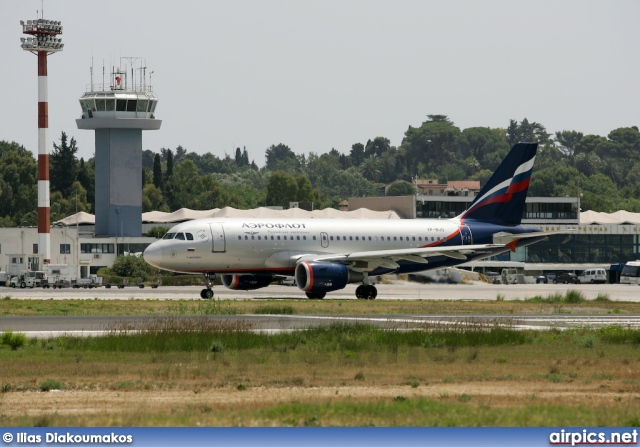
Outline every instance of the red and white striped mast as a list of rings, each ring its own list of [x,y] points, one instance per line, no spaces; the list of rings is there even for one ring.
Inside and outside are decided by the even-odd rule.
[[[64,45],[57,36],[62,34],[62,26],[60,21],[45,20],[43,17],[36,20],[21,21],[24,33],[31,37],[21,38],[21,47],[25,50],[37,55],[38,61],[38,189],[38,252],[44,255],[43,264],[49,264],[51,259],[50,238],[50,188],[49,165],[48,106],[47,55],[63,50]]]

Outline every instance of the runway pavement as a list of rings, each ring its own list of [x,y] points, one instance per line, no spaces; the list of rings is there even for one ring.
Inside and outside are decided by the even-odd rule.
[[[632,285],[612,284],[593,285],[555,284],[541,284],[495,285],[482,282],[475,282],[471,284],[423,284],[396,280],[388,284],[378,284],[378,299],[405,300],[495,300],[500,295],[506,300],[531,298],[537,296],[546,296],[556,293],[564,293],[568,290],[580,290],[587,299],[594,299],[600,294],[606,294],[612,301],[640,302],[640,287]],[[182,287],[161,287],[154,289],[147,287],[140,289],[134,285],[123,289],[112,288],[80,289],[26,289],[0,288],[0,297],[9,295],[13,299],[153,299],[167,300],[188,299],[198,300],[200,291],[203,287],[194,286]],[[220,286],[214,286],[215,297],[222,299],[306,299],[305,293],[294,286],[285,286],[273,285],[266,288],[252,291],[233,291]],[[345,289],[328,293],[325,299],[355,299],[355,285],[348,285]]]
[[[356,315],[247,315],[163,317],[122,316],[26,317],[0,317],[0,332],[8,330],[24,333],[31,337],[44,338],[63,335],[86,336],[101,335],[112,329],[125,327],[129,330],[145,327],[145,322],[164,319],[175,320],[244,321],[252,331],[271,333],[344,323],[349,324],[359,323],[372,325],[383,328],[401,330],[439,328],[451,326],[480,327],[484,328],[498,326],[513,328],[517,330],[536,329],[565,329],[577,327],[599,327],[617,325],[633,328],[640,328],[640,316],[607,315],[603,316],[577,315],[519,315],[515,316],[495,315],[399,315],[378,315],[374,316]]]

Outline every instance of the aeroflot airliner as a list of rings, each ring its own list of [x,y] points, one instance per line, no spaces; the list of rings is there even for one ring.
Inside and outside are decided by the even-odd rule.
[[[348,283],[361,283],[355,291],[358,299],[376,299],[377,289],[368,281],[371,275],[411,273],[452,266],[492,256],[540,241],[550,232],[520,225],[538,143],[517,143],[465,212],[455,218],[442,220],[426,219],[398,220],[360,219],[272,219],[216,218],[198,219],[176,225],[160,240],[151,244],[144,252],[144,259],[153,266],[169,271],[204,274],[207,285],[200,294],[203,299],[213,298],[212,279],[220,273],[223,285],[230,289],[251,290],[268,287],[276,275],[294,276],[298,287],[311,299],[323,299],[327,292],[343,289]]]

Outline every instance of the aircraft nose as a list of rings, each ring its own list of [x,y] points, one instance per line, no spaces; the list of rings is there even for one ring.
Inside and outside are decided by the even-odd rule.
[[[162,250],[158,243],[153,243],[147,247],[144,251],[143,256],[146,262],[154,267],[161,268],[162,254]]]

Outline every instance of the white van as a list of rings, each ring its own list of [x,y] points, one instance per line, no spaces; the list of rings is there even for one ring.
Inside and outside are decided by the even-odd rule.
[[[592,269],[586,270],[581,273],[578,278],[579,278],[581,284],[588,283],[601,283],[603,284],[607,282],[607,278],[606,271],[600,267],[596,269]]]

